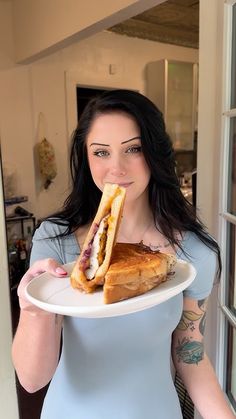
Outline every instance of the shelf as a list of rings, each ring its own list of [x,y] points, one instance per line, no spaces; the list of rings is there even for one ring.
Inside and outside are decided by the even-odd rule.
[[[35,217],[33,216],[27,215],[29,216],[16,216],[6,217],[6,221],[9,222],[20,222],[26,220],[31,220],[35,221]]]
[[[4,204],[7,206],[17,204],[24,202],[27,202],[28,200],[28,196],[15,196],[17,197],[13,197],[6,199],[4,199]]]
[[[21,227],[21,234],[23,238],[25,236],[24,231],[24,222],[31,221],[33,224],[33,231],[35,228],[36,223],[36,219],[34,216],[28,215],[24,215],[26,216],[14,216],[6,217],[6,222],[7,224],[12,223],[20,223]]]

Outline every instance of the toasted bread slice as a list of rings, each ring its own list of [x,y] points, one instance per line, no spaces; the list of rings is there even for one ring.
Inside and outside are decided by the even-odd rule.
[[[104,295],[104,303],[107,304],[113,303],[143,294],[155,287],[161,283],[167,280],[167,275],[173,268],[176,261],[176,256],[165,254],[158,251],[153,251],[149,248],[141,244],[117,243],[113,250],[110,266],[105,276],[105,282],[103,287]]]
[[[106,184],[104,188],[102,196],[97,213],[92,223],[86,238],[80,255],[77,260],[71,275],[71,284],[73,288],[78,288],[86,292],[92,292],[100,285],[104,284],[104,278],[109,266],[113,247],[116,241],[118,228],[120,224],[125,197],[126,189],[116,184]],[[99,228],[103,222],[102,230]],[[94,270],[94,274],[90,272]],[[96,244],[96,250],[94,247]]]

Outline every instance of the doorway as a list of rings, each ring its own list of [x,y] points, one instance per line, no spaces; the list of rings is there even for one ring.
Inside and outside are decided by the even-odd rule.
[[[105,89],[90,87],[80,87],[78,86],[76,90],[77,104],[77,114],[78,122],[85,107],[90,100],[95,97],[103,93],[109,89]]]

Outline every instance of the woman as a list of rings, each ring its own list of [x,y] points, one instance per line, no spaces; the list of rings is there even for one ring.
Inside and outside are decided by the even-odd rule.
[[[204,419],[230,419],[234,417],[225,400],[208,359],[204,352],[203,334],[207,302],[217,269],[219,275],[220,267],[219,247],[195,216],[193,208],[182,195],[176,175],[173,148],[166,131],[162,115],[150,101],[139,93],[123,90],[118,90],[105,93],[88,104],[82,116],[73,138],[71,157],[72,190],[62,210],[43,222],[34,235],[31,259],[32,266],[23,278],[18,290],[21,308],[20,320],[13,346],[13,359],[16,370],[22,384],[30,393],[44,386],[52,379],[44,404],[42,414],[43,419],[77,418],[88,419],[144,419],[174,419],[183,418],[171,375],[170,366],[171,349],[174,364],[196,406]],[[33,307],[25,298],[24,291],[26,285],[38,272],[47,271],[59,277],[66,274],[61,265],[75,260],[79,253],[90,224],[96,212],[104,185],[108,182],[123,185],[127,190],[123,217],[118,236],[120,242],[143,242],[152,248],[174,253],[180,258],[190,261],[195,265],[198,273],[196,279],[184,292],[157,306],[137,313],[117,317],[97,319],[85,319],[57,316]],[[58,366],[61,332],[63,324],[63,348]]]

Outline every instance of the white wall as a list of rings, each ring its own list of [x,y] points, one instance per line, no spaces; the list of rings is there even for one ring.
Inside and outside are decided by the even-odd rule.
[[[118,0],[114,1],[104,0],[100,0],[97,3],[92,0],[85,1],[81,0],[13,0],[13,17],[16,51],[16,58],[17,62],[26,62],[57,50],[69,44],[74,41],[83,39],[129,18],[142,12],[164,1],[165,0]]]
[[[0,258],[0,418],[9,419],[18,419],[18,411],[14,371],[11,360],[11,348],[12,336],[11,317],[9,291],[8,267],[5,224],[4,213],[2,180],[1,173],[1,158],[0,161],[0,241],[1,245]],[[0,80],[1,78],[1,71],[14,67],[14,52],[12,32],[11,9],[11,3],[7,2],[0,2]],[[1,106],[0,113],[0,147],[1,145],[1,121],[3,117],[2,112],[3,110]],[[0,98],[2,95],[2,86],[0,82]]]
[[[34,171],[32,149],[33,134],[32,121],[31,96],[29,80],[29,70],[25,67],[16,67],[0,73],[0,121],[1,143],[3,162],[11,170],[15,171],[17,178],[16,186],[18,195],[29,195],[31,198],[29,208],[33,208],[31,202],[35,201],[35,192]]]
[[[0,70],[8,69],[15,66],[14,59],[15,50],[14,46],[13,33],[12,10],[12,1],[4,1],[0,0]]]

